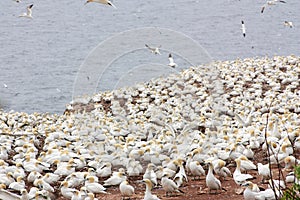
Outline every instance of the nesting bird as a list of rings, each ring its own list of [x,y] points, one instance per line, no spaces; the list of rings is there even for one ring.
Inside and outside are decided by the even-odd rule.
[[[104,181],[104,186],[112,186],[119,185],[122,181],[126,180],[126,177],[124,172],[116,172],[116,173],[111,176],[111,177]]]
[[[215,190],[217,194],[218,190],[222,190],[221,184],[220,180],[215,177],[213,173],[213,166],[212,162],[209,161],[207,164],[209,165],[209,169],[207,174],[206,177],[206,184],[209,190],[209,192],[210,194],[212,190]]]
[[[19,176],[18,178],[17,176],[17,180],[16,182],[12,182],[9,186],[9,188],[20,192],[24,189],[25,189],[25,183],[23,179],[23,177]]]
[[[161,183],[163,188],[166,192],[166,195],[167,197],[173,195],[171,194],[175,192],[178,193],[184,193],[184,192],[180,190],[178,186],[173,180],[169,179],[169,175],[168,174],[164,174],[161,180]]]
[[[222,177],[225,181],[226,177],[231,177],[232,175],[230,170],[225,166],[226,162],[220,159],[218,159],[216,164],[214,166],[214,170],[217,175],[221,178]]]
[[[157,177],[155,172],[154,171],[155,165],[151,163],[150,162],[147,166],[147,168],[143,176],[143,179],[147,179],[151,180],[154,185],[157,186]]]
[[[258,174],[262,176],[263,178],[262,177],[262,182],[266,182],[264,181],[267,180],[271,178],[271,172],[270,168],[269,163],[268,163],[264,165],[262,163],[258,163],[257,166],[258,170]]]
[[[100,168],[96,169],[97,176],[100,177],[106,177],[110,176],[112,172],[111,169],[111,163],[109,162],[107,162],[103,164]]]
[[[237,165],[235,170],[233,174],[233,177],[236,184],[241,185],[248,180],[252,179],[253,177],[252,175],[248,174],[242,174],[240,169],[241,167],[241,161],[238,157],[238,159],[235,159],[236,165]]]
[[[257,199],[255,197],[260,191],[256,184],[254,184],[250,181],[248,181],[244,183],[243,182],[242,186],[246,187],[246,188],[243,193],[244,200],[253,200]]]
[[[200,180],[200,176],[205,176],[205,171],[198,161],[192,161],[191,163],[190,161],[189,168],[191,173],[195,178],[198,177],[199,177]]]
[[[122,196],[122,199],[129,198],[130,200],[130,197],[134,195],[134,187],[130,185],[129,185],[128,181],[124,180],[126,181],[122,181],[122,182],[119,186],[120,191]]]
[[[153,186],[151,181],[148,179],[144,179],[143,182],[145,183],[146,187],[146,188],[143,200],[160,200],[157,196],[152,194],[151,191]]]
[[[95,178],[92,176],[88,176],[86,177],[87,181],[85,181],[85,186],[88,191],[94,193],[108,193],[105,190],[107,189],[100,184],[96,182],[95,183]]]
[[[76,194],[73,194],[77,191],[75,190],[77,189],[71,188],[68,187],[68,183],[67,181],[63,181],[61,184],[60,189],[62,195],[67,198],[70,199]]]

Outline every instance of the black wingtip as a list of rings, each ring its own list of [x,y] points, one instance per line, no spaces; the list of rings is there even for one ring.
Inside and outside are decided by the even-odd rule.
[[[244,37],[246,37],[246,34],[243,34]]]
[[[245,21],[241,20],[241,23],[244,24],[244,22]]]
[[[172,57],[172,55],[173,54],[169,53],[169,57]]]

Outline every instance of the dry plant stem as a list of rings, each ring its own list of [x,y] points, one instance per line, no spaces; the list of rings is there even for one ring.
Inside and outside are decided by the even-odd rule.
[[[272,189],[274,193],[275,197],[276,200],[278,200],[278,198],[275,187],[273,179],[271,163],[270,158],[271,154],[270,153],[270,146],[267,139],[267,132],[268,124],[269,120],[270,108],[273,102],[273,99],[268,107],[268,111],[266,119],[265,133],[264,134],[265,138],[265,142],[267,146],[267,152],[269,168],[270,172],[271,186]],[[276,159],[277,163],[278,163],[277,157]],[[274,155],[274,152],[273,153]]]
[[[297,157],[294,144],[296,139],[295,138],[292,142],[292,140],[288,134],[287,128],[284,126],[283,126],[285,130],[287,133],[288,138],[292,146],[293,152],[293,154],[292,155],[296,158],[298,158]],[[298,165],[297,160],[297,159],[296,160],[293,170],[295,170],[295,167]],[[296,181],[296,176],[294,176],[294,184]],[[285,183],[286,185],[286,182]]]

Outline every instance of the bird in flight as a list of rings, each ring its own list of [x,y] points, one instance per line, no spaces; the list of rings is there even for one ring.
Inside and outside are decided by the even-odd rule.
[[[168,58],[169,60],[169,64],[167,65],[173,68],[177,67],[177,64],[175,63],[171,53],[170,53]]]
[[[32,19],[33,18],[32,15],[32,10],[33,4],[29,5],[27,8],[27,12],[20,15],[18,16],[20,17],[24,17]]]
[[[145,45],[151,52],[152,53],[161,55],[159,48],[161,47],[161,45],[158,47],[150,47],[149,45],[145,44]]]
[[[104,4],[109,5],[115,8],[116,10],[116,6],[109,0],[87,0],[85,4],[92,2]]]
[[[243,20],[241,21],[242,25],[242,29],[241,27],[243,35],[245,38],[246,34],[246,30],[245,25]]]
[[[293,23],[290,21],[285,21],[284,24],[286,26],[292,28],[294,27]]]
[[[282,3],[286,3],[286,1],[280,0],[268,0],[263,6],[261,10],[261,13],[263,13],[267,5],[268,6],[269,4],[269,6],[274,5],[278,2]]]

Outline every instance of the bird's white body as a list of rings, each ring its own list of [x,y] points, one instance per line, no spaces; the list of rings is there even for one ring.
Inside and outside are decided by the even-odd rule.
[[[149,164],[148,164],[147,168],[143,176],[143,179],[147,179],[151,180],[154,185],[156,186],[157,184],[157,177],[155,171],[154,173],[154,168],[155,166],[151,163]]]
[[[269,0],[262,6],[261,13],[263,13],[266,7],[266,6],[270,6],[274,5],[278,2],[283,3],[287,3],[285,1],[281,0]]]
[[[271,178],[271,174],[269,166],[269,164],[267,164],[263,165],[262,163],[258,163],[257,166],[258,170],[258,174],[262,176],[263,177],[262,181],[264,182],[265,180]]]
[[[192,161],[191,163],[190,161],[189,167],[190,171],[193,176],[200,176],[198,177],[202,176],[200,175],[205,176],[205,171],[198,161]]]
[[[9,188],[17,191],[21,192],[21,190],[25,189],[25,183],[22,179],[22,177],[17,177],[17,181],[16,182],[12,182],[9,186]]]
[[[284,24],[286,26],[292,28],[294,27],[293,22],[289,21],[285,21]]]
[[[61,184],[61,188],[60,191],[61,189],[61,194],[65,197],[69,199],[71,199],[74,194],[76,190],[77,189],[71,188],[68,187],[68,183],[67,181],[63,181]]]
[[[177,67],[177,64],[175,63],[171,53],[170,52],[169,56],[168,60],[169,58],[169,62],[168,66],[172,67],[173,68]]]
[[[156,47],[150,47],[149,45],[145,44],[145,45],[151,52],[152,53],[156,54],[157,56],[157,54],[160,55],[161,55],[159,48],[162,46]]]
[[[32,10],[33,4],[29,5],[27,8],[27,12],[20,15],[19,16],[19,17],[23,17],[32,19],[33,18],[32,15]]]
[[[116,9],[116,6],[109,0],[87,0],[87,2],[85,4],[92,2],[99,3],[112,6],[113,7]]]
[[[126,180],[126,176],[123,174],[125,173],[119,172],[116,173],[111,176],[111,177],[104,181],[104,186],[110,186],[119,185],[122,181]]]
[[[109,163],[106,163],[96,170],[97,176],[100,177],[106,177],[110,176],[112,172],[111,169],[111,163],[107,162]]]
[[[130,198],[134,193],[134,187],[130,185],[129,185],[127,181],[123,181],[119,186],[120,191],[122,196],[124,197],[128,197]]]
[[[210,193],[212,189],[217,191],[223,189],[221,188],[221,184],[220,180],[215,177],[213,173],[213,165],[210,161],[208,164],[209,164],[209,168],[208,172],[206,176],[206,184],[209,190]]]
[[[242,26],[241,30],[242,29],[243,36],[245,37],[246,35],[246,28],[243,20],[242,22],[241,20]],[[243,121],[243,125],[247,125],[248,123]],[[238,114],[237,116],[239,117]]]
[[[241,185],[248,180],[253,178],[253,176],[249,174],[242,174],[240,169],[241,161],[240,159],[237,159],[235,160],[237,165],[235,170],[233,174],[234,182],[235,180],[236,184]]]
[[[99,183],[95,182],[95,178],[91,176],[87,177],[87,179],[89,180],[85,181],[85,186],[88,191],[92,193],[107,193],[105,192],[106,188],[104,187]]]
[[[161,180],[161,183],[163,188],[166,192],[167,197],[170,193],[172,194],[174,192],[181,192],[178,190],[178,186],[173,180],[169,179],[167,174],[163,176]]]
[[[147,179],[142,180],[145,182],[146,186],[146,188],[144,198],[143,200],[160,200],[157,196],[152,194],[151,192],[152,188],[152,184],[151,180]]]
[[[257,195],[259,191],[258,187],[254,187],[254,184],[251,182],[247,182],[242,185],[247,187],[246,188],[243,193],[244,200],[255,200],[255,196]]]

